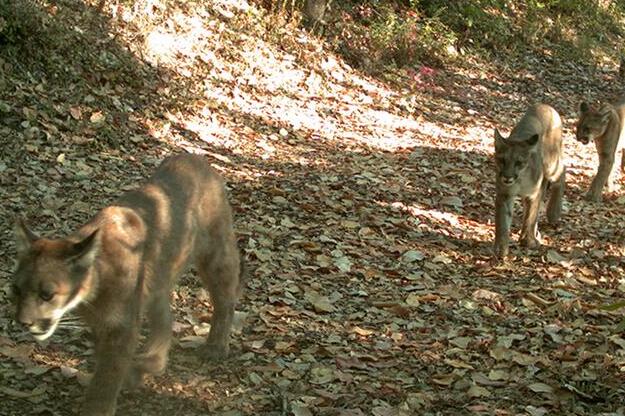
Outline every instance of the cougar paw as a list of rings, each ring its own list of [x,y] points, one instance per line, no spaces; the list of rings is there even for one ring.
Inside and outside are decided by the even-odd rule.
[[[495,244],[494,249],[494,257],[498,259],[504,259],[509,253],[509,249],[507,245]]]
[[[528,248],[533,249],[538,248],[541,244],[539,240],[535,238],[525,238],[521,240],[521,245]]]
[[[128,373],[124,381],[124,389],[129,390],[134,390],[139,388],[143,386],[145,372],[141,368],[137,367],[132,367]]]
[[[205,344],[201,349],[201,356],[204,361],[215,362],[221,361],[226,359],[229,353],[229,347],[221,345],[213,344]]]
[[[592,192],[588,192],[585,196],[585,198],[587,201],[594,202],[601,202],[602,198],[602,197],[601,193]]]
[[[113,406],[109,406],[101,405],[103,406],[94,405],[90,403],[85,403],[80,413],[80,416],[115,416],[115,409]]]
[[[559,213],[555,214],[549,213],[547,213],[547,217],[548,223],[549,225],[555,228],[559,225],[561,217],[561,214]]]

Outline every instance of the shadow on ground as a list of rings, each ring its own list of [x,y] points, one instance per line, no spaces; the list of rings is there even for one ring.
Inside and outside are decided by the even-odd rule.
[[[459,387],[456,395],[446,389],[458,380],[471,384],[473,370],[501,369],[502,361],[489,354],[497,336],[515,334],[516,348],[542,359],[528,366],[510,368],[515,380],[537,369],[552,379],[560,377],[562,346],[533,326],[549,321],[563,326],[580,312],[578,299],[596,301],[589,289],[560,309],[533,309],[524,302],[529,291],[552,296],[550,282],[567,273],[566,266],[544,262],[547,251],[577,240],[576,234],[586,233],[587,240],[621,241],[615,217],[598,232],[583,220],[591,210],[609,215],[613,206],[579,206],[577,184],[566,192],[576,216],[565,217],[562,230],[545,229],[547,247],[528,254],[516,250],[517,258],[506,266],[490,260],[494,193],[492,157],[486,152],[420,145],[389,152],[376,147],[320,138],[312,129],[293,129],[289,143],[278,141],[264,148],[244,142],[234,149],[213,144],[182,124],[173,123],[166,140],[154,134],[168,113],[193,103],[192,88],[161,67],[156,69],[134,56],[112,36],[108,19],[82,3],[63,1],[54,12],[45,9],[53,32],[59,34],[57,55],[66,59],[43,67],[36,55],[21,62],[14,56],[2,56],[10,70],[3,75],[15,89],[3,91],[0,101],[12,104],[2,119],[0,170],[3,204],[0,208],[1,241],[0,288],[8,287],[12,249],[9,218],[14,214],[27,215],[38,230],[68,231],[147,175],[163,156],[186,149],[201,153],[227,176],[238,228],[254,272],[240,309],[249,314],[242,333],[232,340],[238,355],[217,366],[198,366],[193,349],[182,348],[183,338],[193,334],[191,324],[211,311],[206,300],[200,299],[192,279],[185,277],[173,302],[178,330],[168,373],[148,381],[148,388],[122,396],[119,406],[121,414],[168,414],[193,415],[233,411],[245,414],[281,415],[305,398],[324,415],[360,414],[384,403],[399,407],[411,402],[413,411],[456,411],[477,402]],[[54,397],[39,414],[63,414],[78,407],[83,388],[59,376],[58,364],[46,358],[55,348],[66,347],[77,356],[60,361],[85,369],[86,344],[82,337],[61,346],[37,347],[28,360],[12,359],[2,370],[12,389],[27,392],[18,398],[2,391],[6,411],[21,414],[32,408],[35,385],[44,385],[43,397]],[[477,109],[489,123],[507,117],[505,107],[490,117],[487,105],[496,96],[507,102],[535,91],[536,98],[558,100],[562,93],[526,87],[509,73],[496,82],[485,80],[473,81],[459,74],[450,93],[439,90],[432,95],[438,107],[430,119],[451,127],[458,107],[466,112]],[[249,129],[278,134],[282,125],[241,111],[225,110],[219,114]],[[497,387],[506,408],[521,412],[527,404],[542,405],[543,399],[518,395],[524,387],[512,381]],[[615,280],[622,270],[619,257],[608,253],[605,264],[584,259],[583,244],[576,255],[592,273]],[[0,306],[0,344],[13,346],[7,336],[12,309],[7,301]],[[599,377],[604,386],[616,386],[619,376],[611,366]],[[616,410],[617,404],[609,401],[584,405],[592,411]],[[462,85],[474,85],[476,101],[463,97]],[[595,333],[605,317],[585,316]],[[559,405],[563,413],[578,409],[574,399]],[[449,341],[457,338],[472,338],[464,349]],[[476,291],[489,289],[494,299],[476,298]],[[579,366],[595,371],[588,356]],[[494,414],[498,401],[483,406]],[[516,101],[509,112],[525,105]]]

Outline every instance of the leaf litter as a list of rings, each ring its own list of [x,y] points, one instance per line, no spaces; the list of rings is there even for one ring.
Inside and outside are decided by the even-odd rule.
[[[600,306],[621,303],[625,285],[623,278],[622,195],[611,192],[603,204],[589,204],[581,198],[595,170],[595,152],[571,139],[581,90],[602,98],[615,94],[613,67],[601,71],[581,64],[558,65],[547,57],[476,65],[472,62],[438,70],[426,87],[411,84],[409,71],[399,71],[400,87],[391,87],[355,70],[325,51],[319,41],[298,32],[280,34],[281,46],[271,40],[272,31],[255,37],[255,7],[225,0],[196,9],[153,6],[142,11],[111,2],[103,3],[100,25],[91,25],[96,1],[83,8],[59,5],[55,15],[61,28],[82,28],[84,53],[96,55],[94,45],[119,57],[129,55],[134,69],[126,73],[102,62],[102,73],[89,69],[68,88],[51,78],[26,78],[15,69],[0,76],[14,88],[0,93],[2,108],[0,177],[2,238],[0,346],[3,411],[16,415],[34,407],[35,414],[69,414],[78,409],[92,349],[83,329],[63,330],[46,345],[36,345],[13,326],[9,291],[13,251],[10,220],[15,214],[26,216],[38,231],[65,234],[125,190],[132,189],[167,154],[183,150],[202,154],[228,179],[239,235],[253,273],[240,306],[232,357],[220,364],[202,365],[196,352],[209,326],[210,302],[191,275],[185,275],[173,296],[176,339],[167,373],[148,379],[144,388],[121,396],[119,414],[327,415],[498,414],[623,414],[625,342],[615,328],[623,313]],[[533,100],[554,104],[565,120],[566,162],[570,167],[564,219],[557,229],[541,225],[544,248],[528,252],[513,244],[513,256],[504,264],[491,261],[494,197],[491,129],[508,129]],[[547,88],[527,92],[524,75],[538,77]]]

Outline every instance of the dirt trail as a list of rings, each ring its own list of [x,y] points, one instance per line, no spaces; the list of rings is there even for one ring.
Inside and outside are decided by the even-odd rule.
[[[41,233],[65,234],[122,192],[135,186],[167,154],[183,151],[201,153],[227,177],[239,234],[253,273],[241,304],[231,359],[215,365],[202,365],[195,353],[210,314],[210,301],[191,275],[184,276],[174,295],[176,345],[166,374],[148,379],[145,388],[121,396],[119,415],[456,415],[623,414],[625,338],[613,330],[621,315],[596,308],[623,299],[623,190],[609,195],[604,204],[591,204],[581,199],[595,171],[595,150],[573,141],[577,105],[582,98],[616,97],[615,68],[591,69],[541,58],[519,62],[486,64],[469,62],[454,67],[400,72],[394,86],[355,71],[303,33],[255,36],[252,13],[216,3],[202,12],[153,10],[143,15],[106,7],[102,16],[95,9],[59,6],[54,19],[60,30],[74,27],[85,56],[105,59],[100,69],[68,64],[77,81],[69,86],[48,73],[34,83],[16,70],[6,75],[11,87],[0,99],[10,106],[1,125],[0,205],[0,356],[0,415],[67,415],[78,409],[91,351],[85,330],[60,331],[47,345],[36,345],[12,325],[9,298],[13,250],[9,223],[14,215],[23,215]],[[494,230],[493,127],[507,134],[530,102],[546,101],[559,111],[565,123],[566,160],[569,170],[564,219],[556,230],[539,222],[545,246],[529,253],[512,244],[513,257],[506,264],[492,262],[490,252]]]

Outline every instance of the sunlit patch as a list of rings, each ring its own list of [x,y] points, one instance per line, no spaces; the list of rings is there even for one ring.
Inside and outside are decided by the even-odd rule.
[[[237,144],[237,137],[232,130],[224,127],[217,118],[210,117],[211,113],[209,107],[204,107],[199,116],[191,117],[184,119],[180,119],[174,115],[168,114],[167,116],[170,121],[180,126],[184,129],[188,131],[196,134],[201,141],[209,144],[227,148],[235,148]],[[175,140],[181,140],[182,138]]]
[[[494,139],[492,129],[485,129],[483,125],[477,125],[473,126],[469,126],[465,128],[465,135],[473,141],[478,142],[481,149],[486,151],[493,152],[494,150]]]
[[[297,140],[321,140],[353,146],[365,145],[387,151],[394,151],[421,146],[440,148],[453,141],[449,148],[469,151],[491,147],[491,127],[475,116],[475,110],[467,110],[468,117],[477,119],[469,123],[458,123],[466,108],[457,107],[457,115],[449,117],[450,109],[441,108],[439,118],[450,120],[446,123],[427,121],[428,115],[439,112],[439,108],[420,108],[420,98],[407,91],[398,92],[350,67],[334,56],[314,53],[314,40],[304,38],[300,40],[311,52],[311,65],[301,65],[299,56],[278,48],[257,37],[242,37],[235,58],[223,54],[220,45],[225,27],[217,21],[207,21],[199,10],[177,13],[146,36],[144,56],[150,62],[168,67],[186,77],[198,72],[205,73],[203,95],[186,114],[176,113],[176,118],[159,137],[193,153],[201,153],[203,148],[219,146],[235,152],[253,152],[253,157],[299,163],[299,157],[287,143],[297,134]],[[216,11],[227,17],[250,9],[248,2],[236,0],[221,0],[211,6]],[[241,133],[264,148],[269,143],[273,149],[240,149]],[[192,139],[168,127],[173,124],[195,134]],[[217,115],[227,110],[242,117],[222,118]],[[274,133],[256,127],[263,124],[276,129]],[[282,128],[287,132],[268,142]]]
[[[166,62],[172,62],[175,60],[177,49],[177,39],[175,35],[163,32],[158,29],[148,35],[145,41],[147,56],[153,64],[157,65]]]
[[[417,229],[420,223],[424,220],[434,223],[440,224],[444,228],[453,227],[451,228],[462,230],[463,234],[473,234],[476,236],[481,236],[485,239],[490,239],[491,228],[489,226],[462,215],[437,209],[425,207],[417,204],[410,205],[397,201],[391,203],[378,201],[377,204],[381,206],[388,206],[408,214],[415,219]]]
[[[200,57],[202,49],[197,46],[205,43],[206,38],[213,36],[214,32],[210,31],[205,27],[201,17],[197,16],[186,16],[178,13],[174,18],[185,30],[172,30],[172,28],[156,28],[146,36],[145,43],[145,58],[151,63],[157,65],[171,66],[181,72],[186,69],[184,65],[181,68],[180,63],[185,60],[178,59],[180,56],[192,58]]]
[[[442,139],[463,135],[417,117],[409,117],[395,105],[402,97],[378,82],[363,76],[331,56],[323,58],[318,69],[305,68],[299,65],[297,57],[276,49],[257,38],[249,37],[239,51],[241,60],[236,66],[212,47],[222,28],[205,26],[200,16],[177,14],[172,20],[181,30],[174,31],[169,27],[158,27],[146,37],[146,58],[155,63],[167,66],[182,74],[196,65],[198,59],[209,65],[211,76],[205,83],[204,100],[198,101],[199,107],[193,116],[178,117],[177,124],[196,134],[203,143],[236,149],[242,127],[231,121],[212,116],[215,109],[226,109],[261,120],[271,120],[272,125],[284,127],[290,132],[297,131],[318,139],[365,145],[391,151],[427,144],[441,145]],[[278,146],[275,151],[263,152],[266,159],[280,159],[286,157]],[[242,87],[233,90],[219,85],[219,81],[236,82]],[[227,8],[241,9],[241,5],[227,1]],[[175,134],[170,139],[186,147]],[[258,132],[250,131],[250,136],[259,136]]]

